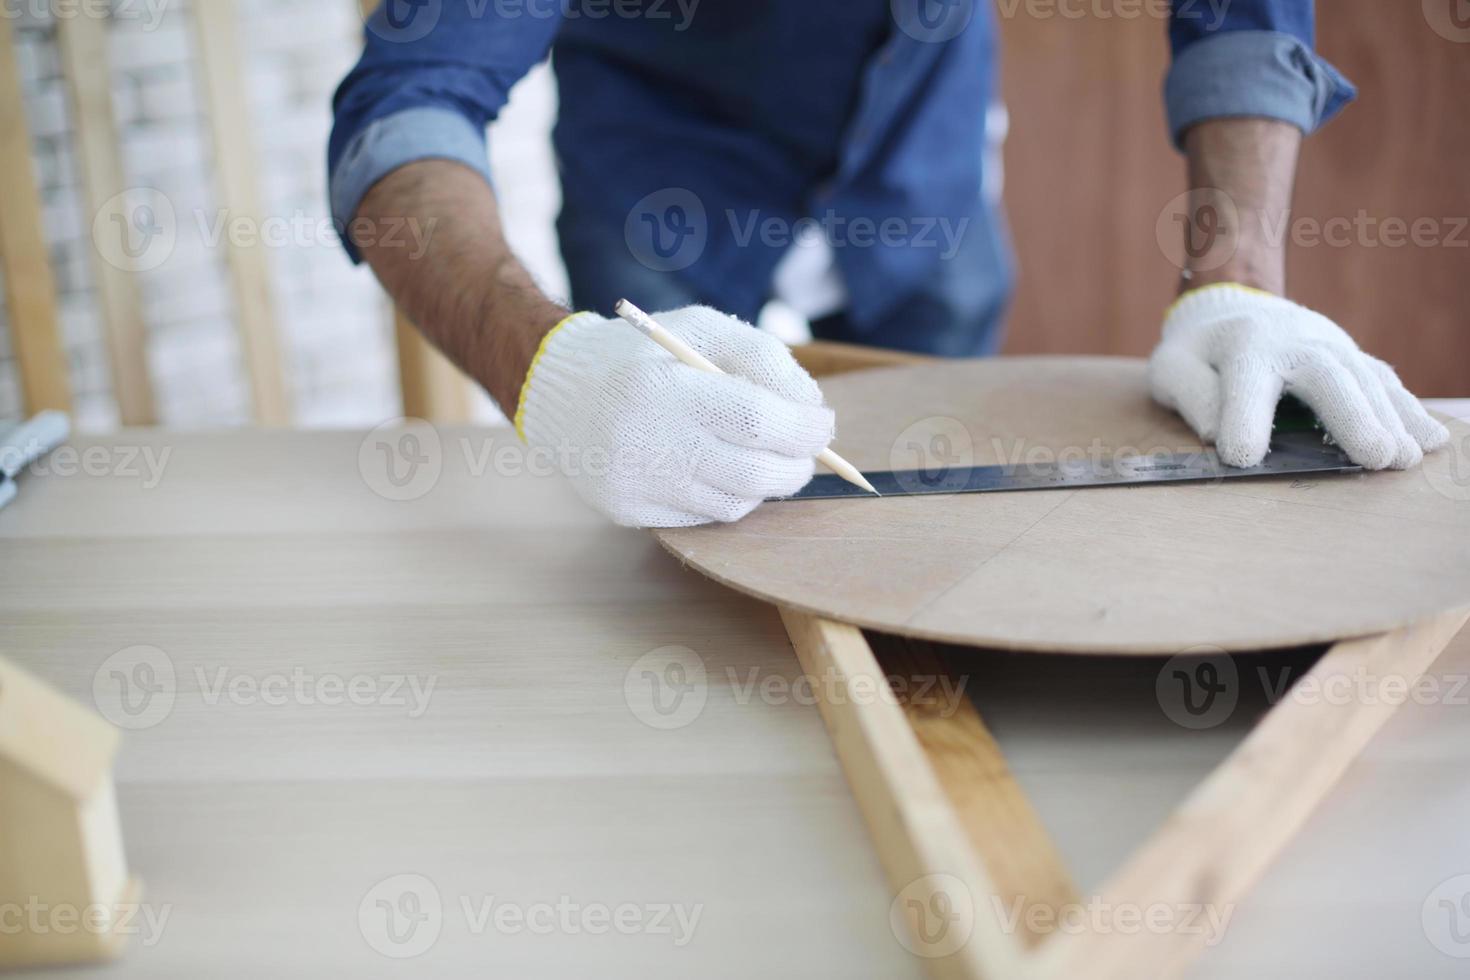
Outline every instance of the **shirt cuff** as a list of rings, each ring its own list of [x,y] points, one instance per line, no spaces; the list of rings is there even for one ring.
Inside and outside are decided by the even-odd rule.
[[[1357,95],[1356,89],[1338,70],[1314,53],[1306,44],[1291,35],[1268,31],[1230,31],[1200,40],[1178,52],[1164,86],[1169,128],[1176,146],[1182,149],[1183,136],[1192,125],[1208,119],[1226,117],[1263,117],[1284,120],[1309,135],[1335,115]]]
[[[409,163],[426,159],[443,159],[462,163],[490,182],[485,134],[460,113],[437,107],[418,107],[397,112],[375,120],[365,127],[348,145],[330,177],[329,192],[334,222],[349,256],[354,263],[361,263],[361,257],[348,232],[361,200],[376,183],[389,173]]]

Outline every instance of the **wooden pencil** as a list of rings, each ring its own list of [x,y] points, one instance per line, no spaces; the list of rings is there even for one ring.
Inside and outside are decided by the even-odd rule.
[[[614,313],[658,344],[686,365],[708,373],[725,374],[721,369],[687,344],[657,323],[652,317],[626,299],[621,299],[614,305]],[[876,495],[877,491],[863,476],[859,470],[828,447],[816,456],[817,460],[845,480]]]

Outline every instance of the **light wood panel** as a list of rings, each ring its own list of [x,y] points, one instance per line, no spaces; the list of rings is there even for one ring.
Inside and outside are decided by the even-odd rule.
[[[112,106],[112,89],[107,48],[107,20],[85,15],[57,19],[58,50],[73,109],[73,131],[81,180],[89,215],[96,215],[127,187]],[[157,421],[148,364],[148,342],[140,291],[133,273],[117,267],[94,249],[91,266],[108,354],[113,394],[123,425],[145,425]]]
[[[191,9],[207,106],[220,204],[229,210],[231,220],[250,220],[258,231],[265,216],[255,176],[258,169],[251,133],[255,130],[245,100],[244,78],[237,38],[239,31],[235,0],[202,0]],[[291,413],[270,283],[269,257],[261,240],[249,245],[234,242],[226,235],[226,256],[235,304],[235,317],[257,422],[278,426],[290,422]]]
[[[1092,17],[1088,4],[1073,5],[1083,16],[1061,16],[1060,5],[1021,5],[1002,21],[1004,94],[1010,110],[1005,196],[1020,262],[1020,281],[1006,350],[1013,353],[1096,353],[1144,355],[1151,349],[1178,277],[1156,240],[1154,223],[1168,202],[1185,189],[1183,161],[1168,143],[1160,93],[1169,58],[1163,22],[1149,16]],[[1458,228],[1470,195],[1470,133],[1456,99],[1470,87],[1468,48],[1432,30],[1421,3],[1338,0],[1318,6],[1319,50],[1362,88],[1361,99],[1305,143],[1297,187],[1296,218],[1317,222],[1354,220],[1362,209],[1370,219],[1431,219],[1445,240],[1470,242],[1470,232]],[[1291,296],[1334,317],[1367,349],[1398,366],[1407,384],[1422,396],[1450,396],[1470,388],[1470,332],[1462,328],[1470,305],[1470,244],[1385,247],[1379,235],[1351,236],[1346,246],[1293,247],[1288,261]]]
[[[3,267],[10,339],[18,369],[24,408],[30,412],[51,409],[70,411],[71,393],[56,304],[56,292],[42,223],[39,193],[31,161],[31,147],[17,62],[11,17],[0,15],[0,261]]]
[[[1470,426],[1452,421],[1453,442],[1413,470],[1352,475],[963,495],[789,501],[767,504],[735,524],[654,531],[674,554],[716,580],[774,602],[886,632],[977,646],[1062,652],[1164,654],[1206,643],[1234,651],[1316,643],[1395,629],[1470,602],[1470,514],[1463,477]],[[1157,406],[1148,395],[1143,362],[1124,358],[1000,358],[853,373],[824,381],[824,392],[840,423],[834,449],[863,470],[1059,461],[1107,463],[1117,454],[1200,452],[1199,440],[1176,415]]]
[[[556,477],[480,468],[483,450],[518,444],[509,429],[443,428],[417,444],[440,469],[407,500],[382,496],[381,448],[402,433],[256,431],[184,434],[142,429],[74,439],[72,452],[112,460],[106,472],[67,470],[65,456],[22,478],[21,495],[0,514],[0,652],[86,703],[117,707],[116,653],[143,644],[165,652],[174,670],[173,704],[161,721],[127,733],[118,763],[119,800],[131,866],[150,883],[146,909],[170,912],[160,942],[138,934],[110,976],[129,977],[253,977],[281,965],[318,978],[386,979],[417,969],[445,976],[612,977],[796,975],[891,978],[922,975],[923,963],[900,948],[888,923],[892,899],[810,700],[784,694],[801,676],[775,611],[719,588],[661,553],[647,535],[606,525]],[[1398,974],[1450,980],[1460,965],[1425,941],[1418,918],[1426,894],[1467,865],[1462,771],[1469,741],[1462,680],[1470,668],[1466,633],[1431,706],[1412,699],[1234,917],[1224,941],[1201,962],[1207,976]],[[1122,854],[1217,756],[1198,747],[1248,719],[1246,703],[1222,729],[1188,733],[1161,717],[1153,693],[1158,664],[1130,658],[1131,695],[1110,684],[1117,660],[1054,658],[984,716],[1070,861],[1097,867],[1097,852]],[[703,902],[693,942],[676,949],[667,935],[473,933],[458,904],[494,894],[504,902]],[[416,872],[435,883],[448,917],[435,947],[406,964],[373,951],[358,927],[359,906],[387,877]],[[690,647],[704,662],[707,698],[697,718],[672,731],[646,726],[630,709],[628,679],[644,653],[672,644]],[[400,703],[263,702],[253,685],[300,671],[308,678],[437,679],[425,713],[410,716],[410,691]]]
[[[187,434],[138,429],[74,440],[73,449],[113,460],[109,471],[25,474],[19,497],[0,514],[0,652],[107,716],[133,721],[118,758],[118,797],[130,866],[149,885],[144,909],[167,918],[160,937],[139,932],[108,978],[256,977],[272,971],[331,980],[383,980],[424,971],[438,977],[615,978],[829,975],[874,980],[921,977],[920,965],[897,944],[887,924],[891,896],[811,702],[759,694],[766,683],[788,691],[801,675],[776,611],[683,571],[646,536],[593,516],[560,477],[477,469],[480,449],[519,445],[511,430],[444,429],[418,443],[441,467],[412,499],[386,499],[377,437],[358,432],[245,431]],[[381,928],[401,874],[422,875],[442,899],[442,931],[418,957],[394,958]],[[673,727],[662,727],[652,699],[680,693],[645,655],[670,646],[684,647],[705,672]],[[699,907],[699,919],[681,946],[674,916],[629,932],[580,921],[580,910],[623,905]],[[572,928],[505,930],[480,917],[490,908],[571,905]],[[128,475],[127,451],[144,449],[167,461],[157,482]],[[331,683],[359,679],[356,698]],[[76,969],[53,976],[81,980],[97,974]],[[123,697],[149,713],[121,714]]]

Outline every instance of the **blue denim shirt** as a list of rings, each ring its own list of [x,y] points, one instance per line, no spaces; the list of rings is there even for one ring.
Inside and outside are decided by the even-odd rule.
[[[427,157],[458,161],[489,178],[484,129],[506,103],[510,86],[551,53],[561,99],[554,139],[563,185],[562,244],[567,256],[619,250],[629,271],[680,279],[699,299],[751,320],[770,294],[774,266],[802,233],[826,236],[847,292],[847,318],[874,342],[953,355],[993,350],[1012,279],[999,203],[984,193],[987,107],[997,100],[997,16],[1091,16],[1090,0],[725,0],[387,0],[367,23],[365,54],[336,92],[329,156],[330,194],[335,220],[345,227],[371,185],[398,166]],[[1167,122],[1176,139],[1198,120],[1225,116],[1277,117],[1310,133],[1354,97],[1352,85],[1313,52],[1313,0],[1109,0],[1116,6],[1166,18],[1175,60],[1164,85]]]

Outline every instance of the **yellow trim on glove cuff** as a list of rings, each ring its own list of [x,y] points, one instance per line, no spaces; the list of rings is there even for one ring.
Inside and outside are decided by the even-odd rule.
[[[517,407],[513,422],[515,431],[519,439],[524,443],[526,439],[523,427],[524,417],[530,384],[537,366],[545,353],[549,343],[554,335],[579,314],[573,312],[561,320],[546,333],[541,340],[529,366],[518,397]]]
[[[1219,282],[1192,289],[1179,296],[1165,311],[1164,317],[1165,321],[1173,314],[1182,303],[1194,296],[1211,290],[1222,289],[1234,289],[1253,294],[1275,298],[1282,298],[1275,294],[1265,290],[1235,282]]]

